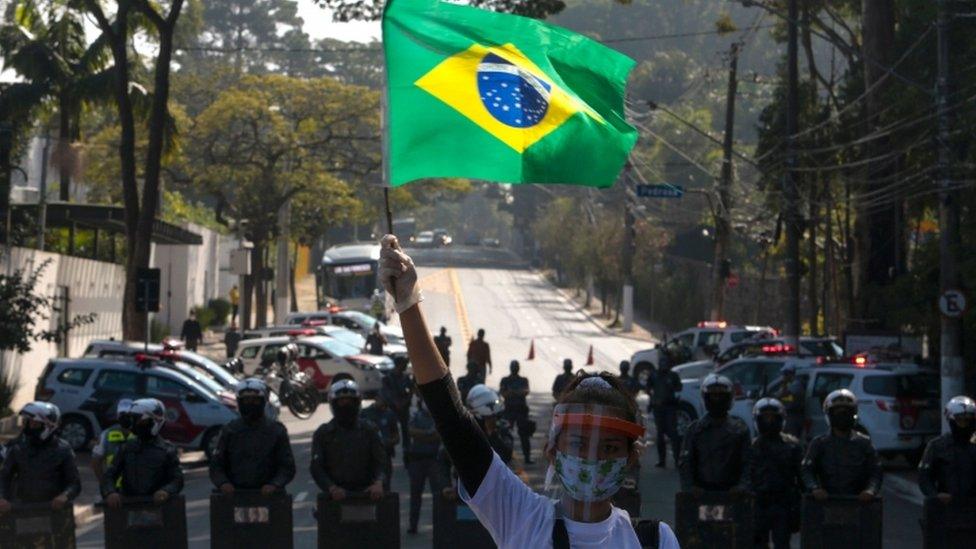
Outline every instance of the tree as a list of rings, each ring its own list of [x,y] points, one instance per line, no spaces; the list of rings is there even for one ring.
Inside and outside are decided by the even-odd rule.
[[[67,202],[70,198],[70,188],[73,164],[71,144],[80,140],[80,117],[83,104],[97,102],[110,95],[113,67],[107,67],[108,55],[105,41],[101,35],[89,44],[86,39],[83,16],[69,0],[20,0],[9,5],[5,17],[6,22],[0,29],[0,48],[5,66],[15,71],[26,80],[21,85],[25,91],[31,88],[34,105],[23,104],[19,107],[29,110],[43,101],[53,101],[58,114],[58,138],[56,152],[60,176],[60,199]]]
[[[378,93],[359,87],[347,85],[330,78],[302,79],[276,75],[246,76],[235,86],[225,91],[195,119],[189,138],[194,146],[188,151],[193,185],[201,185],[216,201],[217,220],[229,225],[231,220],[246,221],[245,236],[255,244],[252,256],[252,273],[262,273],[266,265],[264,255],[269,243],[278,233],[278,211],[290,200],[296,198],[294,211],[300,236],[309,239],[329,225],[359,211],[350,186],[342,179],[364,176],[379,169]],[[267,299],[262,285],[256,285],[257,325],[265,324]]]
[[[123,334],[126,339],[140,340],[145,338],[145,328],[136,309],[136,291],[138,270],[149,266],[151,244],[154,224],[159,206],[161,168],[165,145],[175,136],[168,110],[171,64],[176,26],[184,5],[184,0],[154,3],[147,0],[115,0],[116,9],[111,19],[99,0],[83,0],[85,8],[95,19],[111,50],[115,65],[114,78],[114,92],[121,132],[119,148],[125,219],[126,245],[126,280],[122,313]],[[130,58],[130,45],[136,34],[136,30],[141,23],[151,29],[157,41],[148,124],[148,144],[144,158],[144,168],[141,187],[137,175],[136,134],[136,108],[132,91],[133,62]],[[168,3],[168,12],[162,11]]]
[[[504,12],[541,19],[560,12],[565,8],[565,3],[561,0],[467,0],[472,6],[485,8],[500,12]],[[380,19],[386,0],[314,0],[319,5],[333,10],[333,16],[336,21],[371,20]]]

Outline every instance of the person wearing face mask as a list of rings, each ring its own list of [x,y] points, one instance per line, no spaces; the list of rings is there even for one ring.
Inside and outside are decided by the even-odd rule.
[[[20,411],[19,416],[22,426],[22,434],[8,449],[0,471],[0,516],[11,510],[13,504],[28,503],[49,503],[52,509],[61,510],[81,492],[81,483],[73,452],[67,442],[54,435],[60,423],[60,411],[57,406],[46,402],[31,402]]]
[[[706,491],[726,492],[744,490],[742,483],[747,453],[751,444],[749,428],[743,420],[729,415],[733,399],[733,384],[728,378],[715,374],[709,374],[701,383],[701,394],[707,413],[701,418],[690,424],[685,435],[679,461],[679,472],[683,491],[699,493]]]
[[[123,446],[113,462],[106,470],[101,480],[101,489],[104,500],[109,507],[116,508],[122,504],[122,497],[152,497],[158,503],[162,503],[183,490],[183,475],[176,447],[158,435],[165,421],[165,407],[158,399],[146,398],[134,401],[130,409],[133,422],[132,431],[135,437]]]
[[[611,499],[624,480],[627,468],[636,464],[639,457],[639,441],[643,433],[636,405],[613,374],[575,378],[567,387],[553,413],[553,429],[545,454],[551,465],[551,479],[562,487],[562,495],[555,501],[532,490],[509,469],[494,449],[472,410],[464,406],[456,386],[434,343],[419,304],[422,299],[414,262],[403,252],[394,236],[388,234],[382,241],[380,280],[394,298],[419,389],[458,475],[458,492],[501,549],[535,547],[590,549],[655,547],[678,548],[677,542],[668,525],[656,521],[633,526],[626,511],[613,506]],[[473,400],[481,390],[475,386],[468,395],[469,404],[480,404]],[[495,394],[494,409],[502,405]]]
[[[321,490],[337,502],[345,499],[348,491],[366,491],[373,500],[380,500],[384,493],[383,486],[386,456],[378,430],[372,423],[360,420],[361,396],[356,383],[348,378],[331,383],[328,396],[333,419],[316,430],[312,440],[312,456],[310,470],[312,477]]]
[[[92,468],[97,480],[101,481],[105,468],[110,466],[118,452],[125,443],[136,436],[131,432],[132,424],[132,418],[129,412],[133,401],[129,399],[122,399],[117,402],[116,411],[117,424],[105,429],[99,437],[99,441],[92,450]]]
[[[966,499],[976,497],[976,445],[973,440],[973,436],[976,431],[976,401],[965,396],[958,396],[951,399],[945,406],[944,413],[951,431],[929,441],[919,465],[919,488],[926,497],[937,497],[942,503],[947,505],[958,499]]]
[[[256,377],[239,381],[236,387],[237,404],[241,417],[230,422],[221,429],[215,450],[209,462],[209,473],[214,486],[227,495],[232,495],[236,489],[260,490],[263,496],[269,496],[283,489],[295,477],[296,469],[287,431],[282,423],[268,418],[265,413],[269,391],[265,383]]]
[[[771,535],[774,549],[789,549],[792,532],[799,529],[801,480],[802,447],[797,439],[783,431],[787,415],[785,406],[778,400],[771,398],[762,398],[753,407],[753,416],[759,436],[754,439],[750,448],[744,473],[744,486],[755,494],[755,547],[768,547]]]
[[[824,400],[823,409],[830,431],[812,440],[802,463],[802,474],[805,487],[817,501],[825,501],[830,495],[857,495],[862,503],[869,503],[881,492],[882,472],[879,457],[868,436],[856,431],[858,401],[855,395],[846,388],[832,391]]]
[[[529,417],[530,412],[527,400],[530,390],[529,382],[527,378],[519,375],[520,365],[516,359],[510,362],[510,375],[502,379],[500,383],[500,394],[504,398],[505,408],[505,415],[510,425],[515,425],[520,440],[524,464],[529,465],[535,464],[531,457],[531,438],[535,431],[537,425]]]

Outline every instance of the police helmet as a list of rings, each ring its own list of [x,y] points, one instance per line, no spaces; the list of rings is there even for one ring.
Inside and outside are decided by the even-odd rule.
[[[500,414],[504,411],[504,405],[500,397],[498,392],[483,384],[477,384],[470,389],[467,396],[466,403],[468,407],[476,417],[482,419]]]
[[[831,410],[837,407],[850,407],[857,411],[858,399],[854,393],[847,389],[838,389],[828,394],[823,403],[823,412],[829,416]]]
[[[358,386],[352,379],[342,379],[332,383],[329,388],[328,396],[330,401],[339,398],[354,398],[361,401],[361,395],[359,391]]]
[[[727,377],[713,373],[706,376],[701,385],[700,389],[702,394],[711,393],[725,393],[732,394],[734,389],[734,385]]]
[[[153,424],[151,434],[157,436],[166,420],[165,416],[166,409],[162,402],[154,398],[139,399],[134,401],[129,412],[133,417],[133,423],[137,424],[144,420],[148,419],[152,420]]]
[[[753,408],[753,415],[754,419],[758,418],[762,412],[772,411],[785,418],[786,412],[784,405],[779,400],[774,398],[766,397],[757,401]]]
[[[268,395],[268,388],[265,382],[261,379],[252,377],[240,381],[236,384],[235,391],[237,397],[241,399],[243,393],[255,393],[262,398],[266,399]]]
[[[40,435],[41,440],[47,440],[59,426],[61,414],[59,408],[55,405],[47,402],[39,401],[35,401],[29,403],[22,408],[18,415],[28,420],[32,420],[40,422],[44,426]]]
[[[948,401],[944,408],[944,414],[947,421],[955,421],[958,416],[965,415],[972,415],[976,416],[976,401],[969,397],[965,396],[957,396]]]
[[[116,407],[116,416],[120,417],[124,414],[129,413],[133,404],[133,400],[126,398],[119,400]]]

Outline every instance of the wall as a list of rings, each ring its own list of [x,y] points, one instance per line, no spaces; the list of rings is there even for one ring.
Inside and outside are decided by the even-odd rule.
[[[90,313],[97,313],[94,323],[83,326],[71,332],[62,345],[42,342],[36,343],[30,352],[22,354],[10,352],[3,353],[1,369],[9,368],[18,375],[21,386],[12,406],[14,410],[32,400],[36,381],[49,360],[63,354],[74,357],[81,354],[91,339],[102,338],[121,338],[121,315],[124,284],[124,271],[122,266],[114,264],[21,248],[12,248],[12,269],[34,269],[46,261],[50,261],[38,281],[37,291],[51,297],[64,295],[65,289],[70,299],[67,312],[69,318]],[[58,319],[52,318],[37,327],[48,328],[56,325]],[[0,262],[0,268],[7,269],[8,261],[4,257]]]
[[[154,245],[151,265],[161,269],[161,279],[160,312],[155,315],[156,320],[166,326],[171,334],[178,336],[183,323],[192,308],[206,305],[209,300],[218,297],[226,297],[226,292],[221,296],[220,289],[221,274],[220,261],[222,253],[222,238],[219,233],[197,225],[189,224],[184,228],[202,236],[203,244],[198,246],[176,245]]]

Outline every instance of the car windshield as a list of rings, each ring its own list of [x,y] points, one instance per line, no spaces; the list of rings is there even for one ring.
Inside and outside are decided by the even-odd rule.
[[[928,373],[923,374],[899,375],[870,375],[865,377],[863,383],[865,392],[872,395],[896,398],[937,398],[940,394],[940,380],[938,376]]]
[[[837,343],[832,340],[813,340],[800,342],[803,349],[811,355],[818,357],[839,358],[844,355],[844,351]]]
[[[374,318],[364,313],[356,311],[350,311],[343,313],[343,315],[369,330],[373,329],[373,327],[378,321]],[[379,324],[383,327],[382,323]]]
[[[238,380],[229,372],[212,360],[205,356],[195,353],[186,350],[183,354],[189,361],[195,362],[201,366],[211,376],[226,386],[235,385]]]
[[[182,362],[178,362],[174,364],[176,370],[200,386],[208,392],[215,394],[220,391],[224,391],[226,388],[212,378],[201,373],[193,367],[188,364]]]
[[[332,338],[320,338],[315,341],[314,345],[323,349],[333,356],[345,357],[362,353],[360,349],[354,346]]]
[[[345,328],[335,327],[336,328],[331,327],[326,331],[326,335],[348,345],[354,346],[361,349],[365,344],[365,338],[353,331]]]

